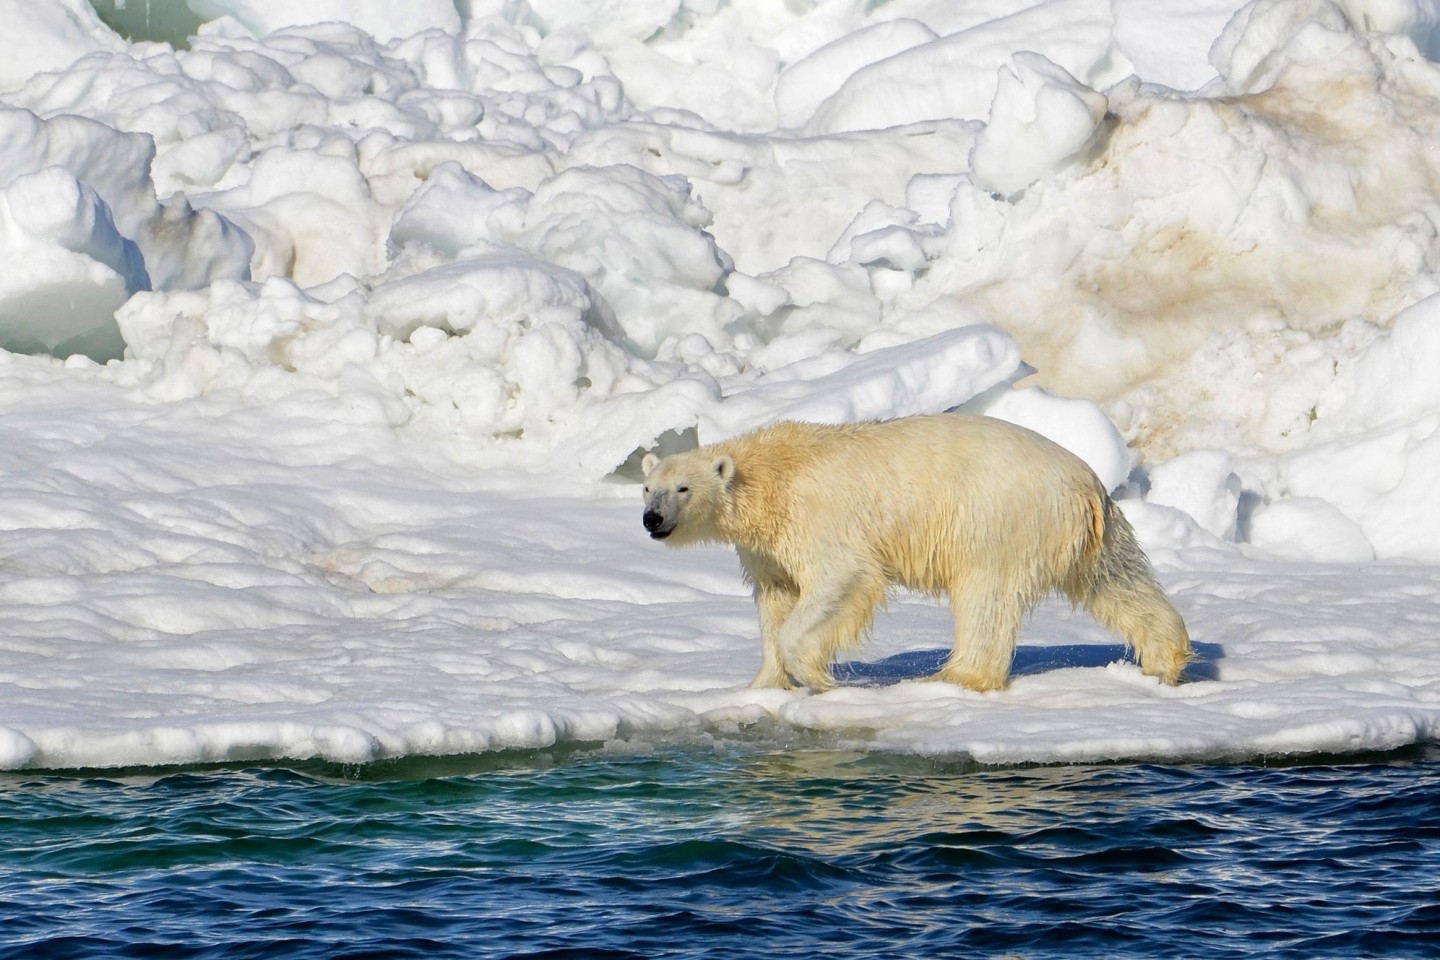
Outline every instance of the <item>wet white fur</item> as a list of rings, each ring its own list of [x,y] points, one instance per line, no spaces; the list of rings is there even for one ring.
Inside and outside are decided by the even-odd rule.
[[[667,544],[734,543],[757,602],[762,638],[762,661],[754,687],[831,687],[829,665],[837,653],[858,644],[891,583],[949,598],[956,627],[952,652],[936,678],[984,691],[1006,685],[1021,620],[1050,591],[1060,591],[1133,647],[1144,671],[1174,684],[1192,654],[1185,625],[1158,585],[1129,525],[1085,462],[1033,431],[991,418],[946,414],[840,426],[780,422],[745,436],[665,458],[645,457],[646,509],[663,518]]]

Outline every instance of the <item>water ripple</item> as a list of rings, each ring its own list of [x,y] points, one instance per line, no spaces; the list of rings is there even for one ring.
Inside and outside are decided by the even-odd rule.
[[[1440,939],[1440,756],[1434,749],[1397,756],[1285,767],[1148,765],[985,769],[949,762],[820,751],[731,752],[675,748],[625,754],[602,750],[403,763],[356,770],[314,765],[73,776],[0,775],[0,957],[623,957],[766,958],[778,955],[857,957],[956,955],[1023,957],[1430,957]]]

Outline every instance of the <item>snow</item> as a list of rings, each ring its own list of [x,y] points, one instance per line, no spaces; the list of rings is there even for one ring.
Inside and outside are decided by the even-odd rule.
[[[885,4],[487,2],[284,4],[267,0],[190,0],[187,16],[205,21],[186,45],[120,37],[77,0],[0,3],[17,52],[0,72],[0,770],[323,757],[347,763],[617,739],[740,739],[972,757],[986,763],[1209,759],[1390,749],[1436,738],[1440,715],[1440,380],[1440,64],[1440,9],[1423,0],[1206,0],[1177,13],[1145,2],[893,0]],[[1199,658],[1182,686],[1159,686],[1088,618],[1048,602],[1026,624],[1010,688],[985,695],[927,681],[952,630],[942,604],[898,594],[832,692],[748,690],[760,654],[754,610],[730,550],[667,551],[642,535],[635,479],[643,450],[677,451],[783,418],[840,421],[955,410],[998,416],[1040,431],[1079,454],[1115,492],[1194,636]]]
[[[261,36],[286,27],[344,21],[355,25],[381,43],[418,34],[427,30],[440,30],[455,33],[460,29],[460,19],[453,3],[448,0],[409,0],[402,4],[381,0],[311,0],[299,5],[282,0],[185,0],[191,10],[202,18],[231,17],[251,33]]]
[[[976,187],[1010,199],[1044,176],[1055,173],[1065,162],[1078,157],[1097,136],[1108,109],[1107,99],[1076,80],[1062,68],[1036,53],[1023,51],[1015,54],[1011,68],[1002,68],[990,113],[990,120],[978,136],[969,158],[972,181]]]
[[[6,24],[7,55],[0,63],[0,92],[7,92],[20,88],[35,74],[47,71],[61,70],[86,54],[104,51],[114,52],[124,50],[125,42],[100,21],[95,12],[84,0],[0,0],[0,21]]]
[[[124,348],[113,315],[133,293],[153,288],[194,288],[223,277],[248,279],[252,239],[210,209],[194,210],[180,192],[161,203],[149,174],[156,147],[146,135],[115,129],[85,117],[62,114],[42,119],[31,111],[0,106],[0,254],[10,266],[0,281],[0,348],[29,351],[39,349],[63,356],[79,352],[101,361],[121,356]]]

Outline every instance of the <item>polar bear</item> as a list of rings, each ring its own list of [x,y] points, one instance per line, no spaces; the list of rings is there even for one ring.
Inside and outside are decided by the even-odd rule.
[[[1021,620],[1045,594],[1058,590],[1120,636],[1137,655],[1143,671],[1173,685],[1192,656],[1184,621],[1162,592],[1129,524],[1088,465],[1070,452],[1030,430],[985,416],[942,414],[844,425],[780,422],[743,436],[660,459],[651,453],[644,458],[644,527],[652,538],[673,546],[713,541],[734,544],[758,606],[763,657],[752,687],[789,688],[795,683],[821,691],[833,685],[829,667],[836,654],[857,644],[892,583],[933,595],[948,594],[956,631],[950,656],[935,678],[984,692],[1006,686]]]

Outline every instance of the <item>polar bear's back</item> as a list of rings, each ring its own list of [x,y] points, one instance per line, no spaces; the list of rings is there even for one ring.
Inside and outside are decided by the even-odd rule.
[[[837,550],[865,553],[889,578],[918,590],[939,591],[978,566],[1064,567],[1092,548],[1106,493],[1091,469],[1075,455],[1033,431],[992,418],[952,413],[849,425],[776,424],[746,438],[745,452],[735,458],[743,475],[745,456],[784,457],[788,462],[767,464],[786,478],[791,546],[799,552]]]
[[[1087,490],[1100,484],[1093,472],[1079,457],[1045,437],[1023,427],[990,417],[956,414],[941,414],[853,424],[833,425],[786,422],[764,428],[744,440],[748,457],[758,455],[760,448],[769,448],[768,456],[784,454],[790,474],[811,491],[842,490],[867,502],[894,503],[893,497],[925,494],[932,500],[982,490],[990,500],[1033,502],[1037,484],[1046,481],[1051,488],[1077,485]]]

